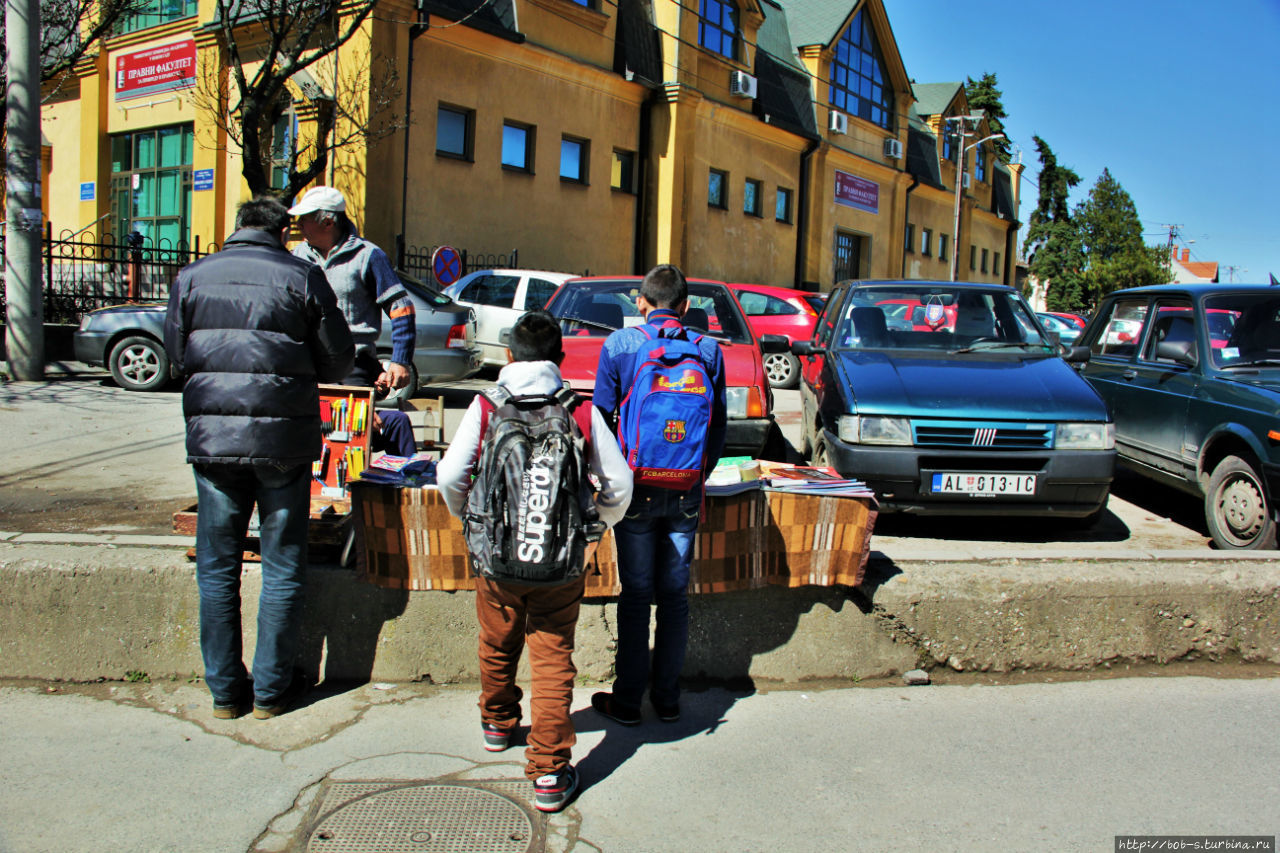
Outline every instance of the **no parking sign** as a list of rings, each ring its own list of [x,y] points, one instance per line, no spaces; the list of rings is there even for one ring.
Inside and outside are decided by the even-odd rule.
[[[433,252],[431,263],[433,273],[440,285],[446,287],[457,281],[462,275],[462,262],[459,252],[451,246],[440,246]]]

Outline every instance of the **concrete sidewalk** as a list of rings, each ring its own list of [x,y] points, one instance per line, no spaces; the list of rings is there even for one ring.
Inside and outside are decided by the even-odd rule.
[[[341,692],[314,692],[303,707],[271,721],[211,719],[206,691],[184,681],[71,688],[56,685],[0,688],[0,852],[9,853],[100,851],[576,851],[711,853],[882,850],[1109,850],[1120,834],[1274,835],[1280,824],[1280,740],[1280,679],[1147,678],[1055,684],[734,692],[718,688],[684,694],[682,720],[624,729],[601,719],[589,707],[590,687],[575,692],[576,758],[584,788],[564,812],[547,816],[532,810],[520,747],[496,755],[483,751],[473,689],[373,683]]]

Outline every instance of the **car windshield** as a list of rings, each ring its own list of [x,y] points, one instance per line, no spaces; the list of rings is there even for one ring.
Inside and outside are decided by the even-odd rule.
[[[399,273],[398,277],[406,289],[413,295],[418,297],[429,305],[442,306],[449,304],[451,300],[442,292],[427,284]]]
[[[844,310],[836,340],[837,347],[858,350],[910,350],[945,351],[951,354],[1005,350],[1045,354],[1053,351],[1025,302],[1017,294],[1004,290],[928,285],[895,284],[890,286],[856,287]]]
[[[640,282],[581,281],[565,283],[557,293],[547,310],[561,320],[562,333],[567,336],[585,336],[604,337],[616,329],[643,324],[643,319],[636,305]],[[752,343],[746,323],[726,286],[710,283],[689,282],[690,307],[683,319],[686,326],[705,332],[718,339],[735,343]]]
[[[1262,366],[1280,366],[1280,293],[1228,293],[1204,298],[1204,306],[1211,347],[1211,357],[1215,367],[1232,368]]]

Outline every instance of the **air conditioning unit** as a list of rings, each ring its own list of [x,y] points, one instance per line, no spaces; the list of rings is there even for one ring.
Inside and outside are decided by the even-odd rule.
[[[962,187],[966,189],[970,188],[971,178],[969,173],[965,172],[962,176]]]
[[[732,95],[743,97],[756,99],[757,93],[757,82],[756,78],[742,71],[735,70],[731,72],[730,89]]]
[[[903,155],[903,147],[901,141],[896,138],[886,138],[884,141],[884,156],[891,159],[900,159]]]
[[[834,133],[841,134],[846,134],[848,130],[848,116],[838,111],[832,110],[829,119],[829,130]]]

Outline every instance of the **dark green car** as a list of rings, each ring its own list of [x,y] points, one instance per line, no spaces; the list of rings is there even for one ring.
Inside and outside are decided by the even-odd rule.
[[[1083,373],[1107,402],[1114,418],[1119,462],[1137,473],[1203,497],[1207,527],[1217,547],[1228,549],[1271,549],[1276,547],[1276,501],[1280,483],[1280,286],[1196,284],[1156,286],[1117,291],[1106,298],[1078,342],[1091,351]]]

